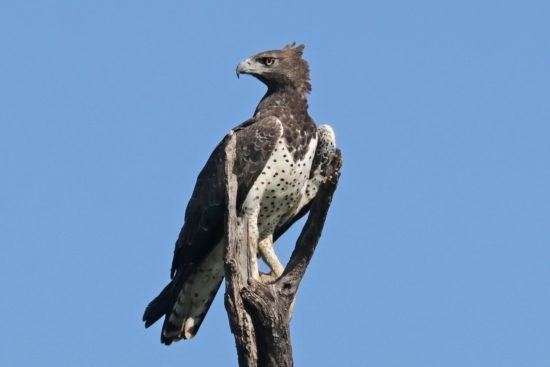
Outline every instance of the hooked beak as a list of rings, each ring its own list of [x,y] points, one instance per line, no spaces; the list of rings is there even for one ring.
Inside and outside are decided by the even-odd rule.
[[[253,72],[254,70],[253,64],[250,58],[247,59],[239,63],[236,69],[236,73],[238,78],[239,78],[240,74],[249,74]]]

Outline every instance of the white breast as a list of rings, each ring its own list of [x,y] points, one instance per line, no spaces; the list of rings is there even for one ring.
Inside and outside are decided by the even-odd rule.
[[[301,160],[294,160],[293,154],[289,152],[287,143],[284,139],[280,139],[272,155],[248,194],[244,204],[244,208],[256,212],[258,216],[259,241],[273,233],[277,225],[285,221],[290,215],[294,214],[296,208],[299,204],[305,192],[318,139],[312,139],[306,154]]]

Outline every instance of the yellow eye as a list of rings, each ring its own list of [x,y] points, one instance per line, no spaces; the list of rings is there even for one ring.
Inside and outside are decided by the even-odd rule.
[[[274,58],[266,58],[264,62],[266,66],[270,66],[274,64],[275,60]]]

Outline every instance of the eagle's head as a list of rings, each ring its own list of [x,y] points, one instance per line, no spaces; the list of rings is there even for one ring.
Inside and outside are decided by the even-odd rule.
[[[238,77],[241,74],[250,74],[266,84],[269,89],[274,89],[290,87],[295,89],[302,93],[307,93],[311,91],[311,86],[309,80],[309,67],[307,61],[302,58],[304,45],[297,46],[293,43],[285,46],[283,49],[266,51],[256,54],[238,64],[236,71]]]

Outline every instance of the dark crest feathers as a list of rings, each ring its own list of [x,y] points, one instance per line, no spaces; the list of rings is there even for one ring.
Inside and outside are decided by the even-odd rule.
[[[283,49],[284,50],[290,50],[294,52],[301,57],[303,55],[303,51],[305,47],[303,44],[296,46],[296,42],[293,42],[293,43],[285,45]]]
[[[288,53],[293,56],[291,59],[294,60],[293,70],[291,72],[291,78],[300,92],[307,93],[311,92],[311,88],[309,70],[309,65],[307,61],[302,58],[305,45],[301,44],[297,46],[295,41],[293,43],[285,45],[281,51]]]

